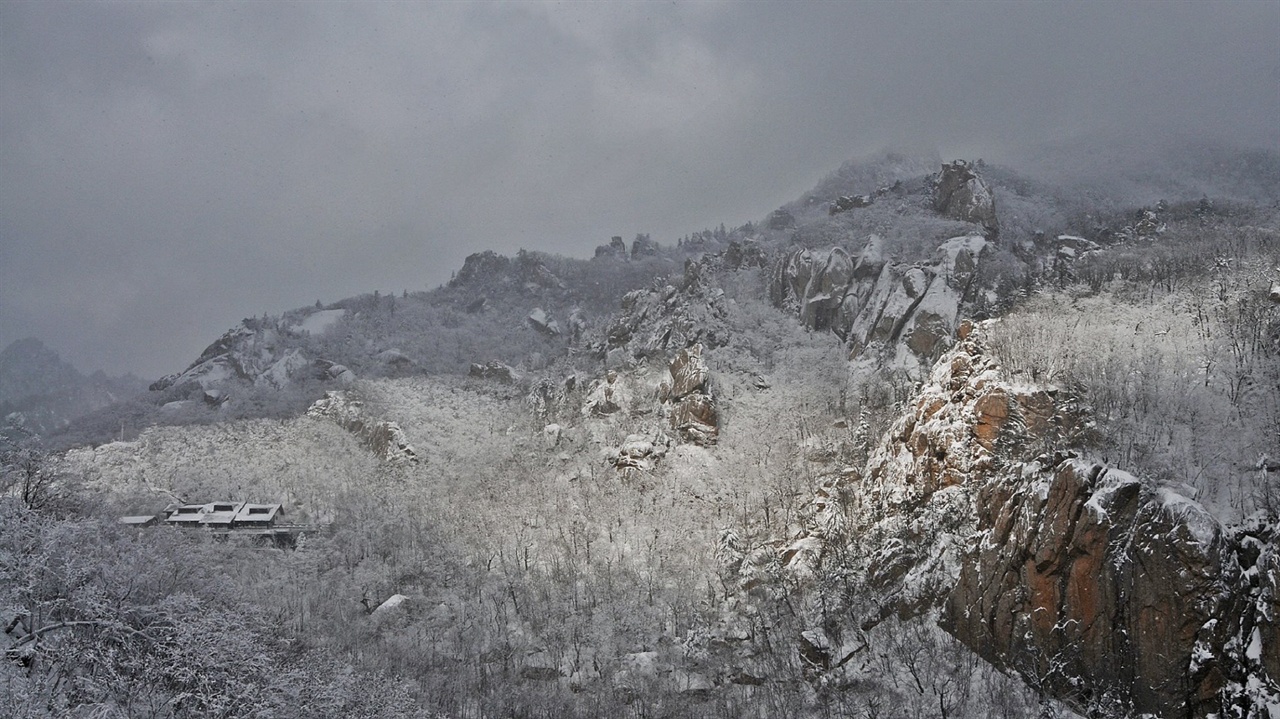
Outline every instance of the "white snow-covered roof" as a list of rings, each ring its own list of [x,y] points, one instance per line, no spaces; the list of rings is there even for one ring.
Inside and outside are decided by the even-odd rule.
[[[206,525],[231,525],[244,503],[240,502],[214,502],[206,505],[199,524]]]
[[[239,510],[234,519],[235,524],[246,523],[270,523],[283,513],[282,506],[278,504],[255,504],[245,503]]]

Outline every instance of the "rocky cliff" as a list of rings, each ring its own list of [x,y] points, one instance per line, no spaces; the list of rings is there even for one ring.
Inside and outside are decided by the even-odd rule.
[[[795,248],[775,267],[769,293],[775,305],[795,311],[804,325],[812,329],[832,331],[848,342],[853,358],[875,351],[914,368],[927,365],[948,346],[960,317],[960,312],[987,241],[981,236],[956,237],[941,244],[929,263],[904,265],[886,260],[880,239],[873,234],[856,254],[837,246],[826,252]]]
[[[816,572],[851,572],[864,578],[871,603],[853,623],[868,630],[888,617],[939,617],[941,626],[985,659],[1083,712],[1170,717],[1265,717],[1280,704],[1280,605],[1277,600],[1280,566],[1276,527],[1260,519],[1228,528],[1197,503],[1177,491],[1077,457],[1070,449],[1092,427],[1071,398],[1054,389],[1011,384],[984,350],[980,331],[965,323],[955,347],[941,358],[913,405],[890,429],[861,472],[849,472],[815,499],[813,514],[830,513],[833,495],[841,497],[845,516],[825,524],[842,527],[839,532],[812,530],[789,545],[819,557],[831,555],[810,545],[844,543],[845,566],[818,565]]]

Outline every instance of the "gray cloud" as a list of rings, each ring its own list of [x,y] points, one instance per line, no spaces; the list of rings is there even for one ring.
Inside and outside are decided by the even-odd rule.
[[[1280,107],[1280,5],[1273,3],[791,3],[215,4],[0,3],[0,344],[34,333],[81,367],[156,375],[178,369],[239,318],[369,291],[428,288],[443,282],[472,250],[528,247],[584,256],[610,235],[649,232],[661,242],[716,224],[750,221],[804,191],[846,159],[890,146],[935,146],[945,155],[1005,156],[1036,143],[1101,132],[1201,134],[1275,148]]]

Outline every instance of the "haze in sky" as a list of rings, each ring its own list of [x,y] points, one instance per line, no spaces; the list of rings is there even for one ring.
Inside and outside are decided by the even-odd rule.
[[[847,159],[892,147],[998,160],[1043,143],[1107,135],[1211,137],[1250,147],[1280,147],[1280,2],[1033,3],[722,3],[61,3],[0,2],[0,345],[36,335],[82,369],[157,376],[184,368],[207,344],[242,318],[367,292],[428,289],[446,281],[467,254],[487,248],[510,254],[522,247],[583,257],[613,236],[646,232],[663,244],[703,228],[756,220],[808,189]]]

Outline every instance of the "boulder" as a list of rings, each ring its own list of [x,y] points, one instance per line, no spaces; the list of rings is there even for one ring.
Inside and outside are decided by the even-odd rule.
[[[539,332],[547,336],[552,337],[560,335],[561,331],[558,322],[553,319],[541,308],[536,308],[528,315],[527,320],[532,327]]]
[[[545,426],[543,430],[543,438],[545,446],[549,449],[553,449],[559,444],[563,431],[561,425],[552,423]]]
[[[608,460],[619,470],[633,469],[643,471],[651,471],[659,460],[665,455],[667,448],[665,443],[639,435],[632,434],[628,436],[619,448]]]
[[[410,596],[396,593],[383,602],[371,612],[371,616],[376,617],[382,617],[387,616],[394,612],[402,611],[410,601]]]
[[[413,360],[401,351],[394,349],[389,349],[377,354],[375,359],[384,367],[394,371],[406,371],[412,368],[416,364]]]
[[[342,385],[351,385],[356,379],[355,373],[345,366],[340,364],[331,364],[326,371],[326,376]]]

